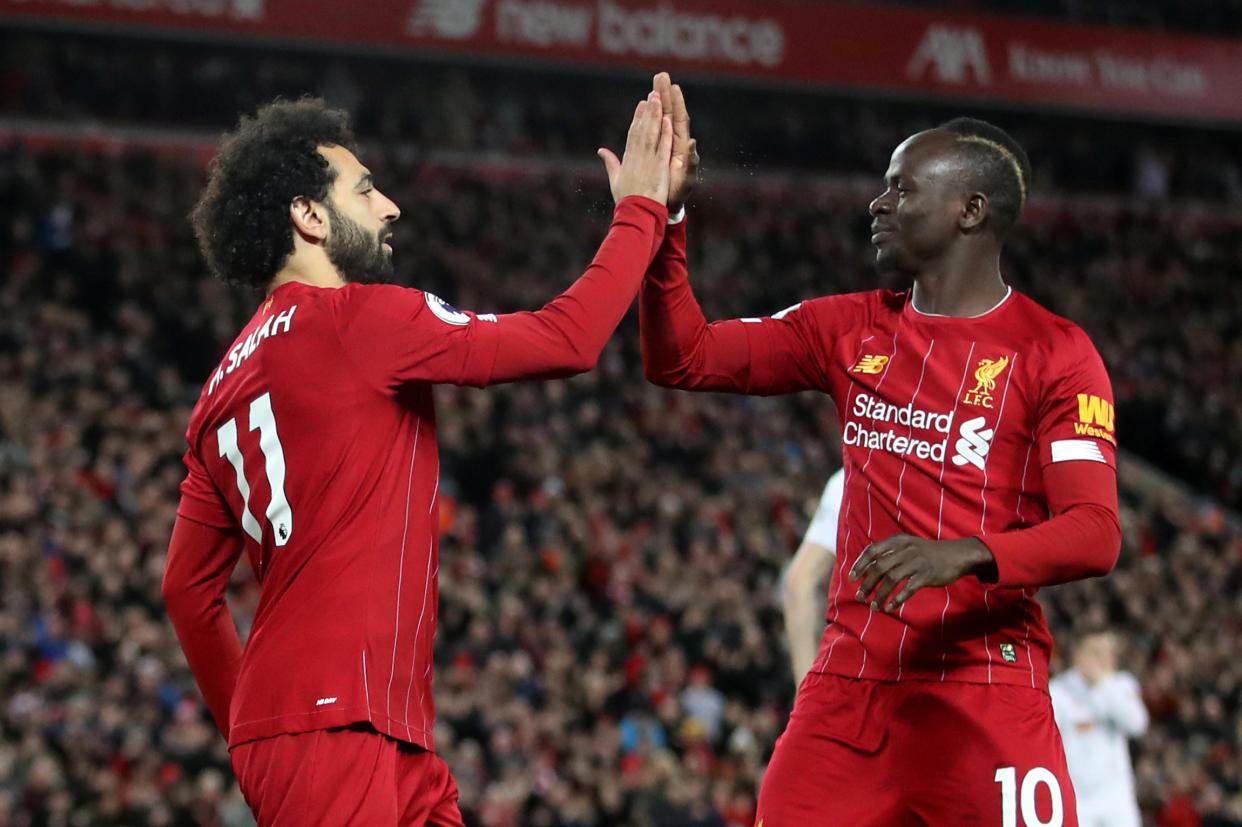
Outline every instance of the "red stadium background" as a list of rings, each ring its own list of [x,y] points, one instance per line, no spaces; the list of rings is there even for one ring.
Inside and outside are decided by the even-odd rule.
[[[1032,155],[1036,193],[1004,265],[1015,285],[1088,330],[1109,367],[1117,397],[1124,545],[1118,570],[1107,578],[1044,591],[1041,597],[1059,641],[1107,625],[1123,639],[1123,666],[1138,677],[1153,724],[1131,747],[1144,822],[1165,827],[1242,824],[1242,600],[1242,399],[1242,140],[1242,19],[1231,3],[1129,3],[957,2],[949,12],[922,4],[604,0],[384,0],[358,7],[270,0],[0,0],[0,681],[0,825],[252,824],[170,627],[158,595],[190,405],[251,306],[207,275],[185,220],[219,133],[267,98],[314,93],[354,112],[369,163],[406,213],[396,227],[398,278],[480,312],[536,307],[580,273],[608,221],[609,199],[594,148],[619,144],[629,109],[659,68],[685,83],[707,167],[693,205],[695,282],[710,317],[766,314],[807,296],[872,287],[864,216],[893,144],[907,133],[961,113],[979,114],[1011,129]],[[470,825],[753,825],[756,786],[793,698],[776,584],[841,453],[832,407],[809,395],[773,400],[671,395],[643,383],[634,319],[626,320],[594,373],[563,383],[438,392],[444,453],[437,740],[459,780]],[[244,635],[258,595],[253,578],[239,570],[230,598]]]

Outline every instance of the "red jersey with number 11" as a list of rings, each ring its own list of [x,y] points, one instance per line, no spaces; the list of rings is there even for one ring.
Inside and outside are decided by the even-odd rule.
[[[439,460],[431,384],[440,382],[480,386],[500,381],[569,375],[588,369],[626,311],[663,235],[667,208],[645,198],[629,197],[619,203],[609,235],[586,273],[569,290],[537,312],[496,315],[460,312],[429,293],[390,285],[351,284],[334,289],[287,282],[262,303],[203,390],[191,419],[179,517],[242,536],[262,592],[229,707],[229,744],[286,733],[330,728],[365,721],[389,736],[431,749],[434,720],[431,686],[437,609]],[[234,561],[212,561],[207,576],[226,579]]]

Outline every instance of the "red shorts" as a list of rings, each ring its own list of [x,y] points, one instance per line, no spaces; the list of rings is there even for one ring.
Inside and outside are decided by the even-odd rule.
[[[760,827],[902,827],[909,825],[986,825],[990,827],[1077,827],[1075,800],[1049,696],[1035,689],[1015,686],[907,681],[890,683],[811,673],[801,686],[787,728],[779,739],[761,786],[756,824]]]
[[[244,796],[261,827],[368,825],[372,827],[406,826],[463,827],[457,788],[445,762],[435,754],[361,726],[281,735],[240,744],[231,750],[231,762]]]

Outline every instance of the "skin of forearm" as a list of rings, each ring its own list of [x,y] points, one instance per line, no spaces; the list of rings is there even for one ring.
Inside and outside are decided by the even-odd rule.
[[[818,650],[819,641],[823,628],[822,610],[816,598],[815,589],[797,586],[787,587],[784,597],[785,620],[795,681],[799,684],[813,664]]]

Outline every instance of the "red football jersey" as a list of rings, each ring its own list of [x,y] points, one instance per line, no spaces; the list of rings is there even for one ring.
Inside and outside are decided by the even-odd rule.
[[[685,279],[684,228],[672,228],[642,293],[644,350],[649,372],[677,377],[672,385],[701,390],[733,390],[762,395],[817,389],[833,397],[841,422],[846,485],[838,532],[837,557],[827,608],[828,624],[813,671],[880,680],[944,680],[1017,684],[1046,688],[1051,637],[1028,573],[1039,565],[1014,564],[997,554],[1000,581],[988,584],[971,575],[945,588],[922,588],[893,615],[854,600],[857,587],[846,575],[869,543],[901,533],[936,539],[987,537],[1036,525],[1050,517],[1043,470],[1055,462],[1091,462],[1115,468],[1114,413],[1110,383],[1098,353],[1080,328],[1012,290],[993,310],[974,318],[935,316],[916,311],[907,292],[876,291],[807,300],[770,317],[718,322],[705,327]],[[677,328],[702,330],[702,344],[688,349],[688,338],[673,334]],[[1059,579],[1087,576],[1060,568]]]
[[[439,463],[431,384],[441,382],[480,386],[515,379],[567,375],[587,369],[628,307],[663,235],[667,210],[642,197],[619,203],[611,231],[587,273],[563,295],[538,312],[479,316],[456,310],[429,293],[390,285],[350,284],[335,290],[288,282],[275,290],[259,307],[204,388],[191,419],[179,517],[244,535],[246,551],[261,583],[261,595],[229,709],[229,743],[367,721],[389,736],[432,749],[433,709],[431,686],[437,608]]]

